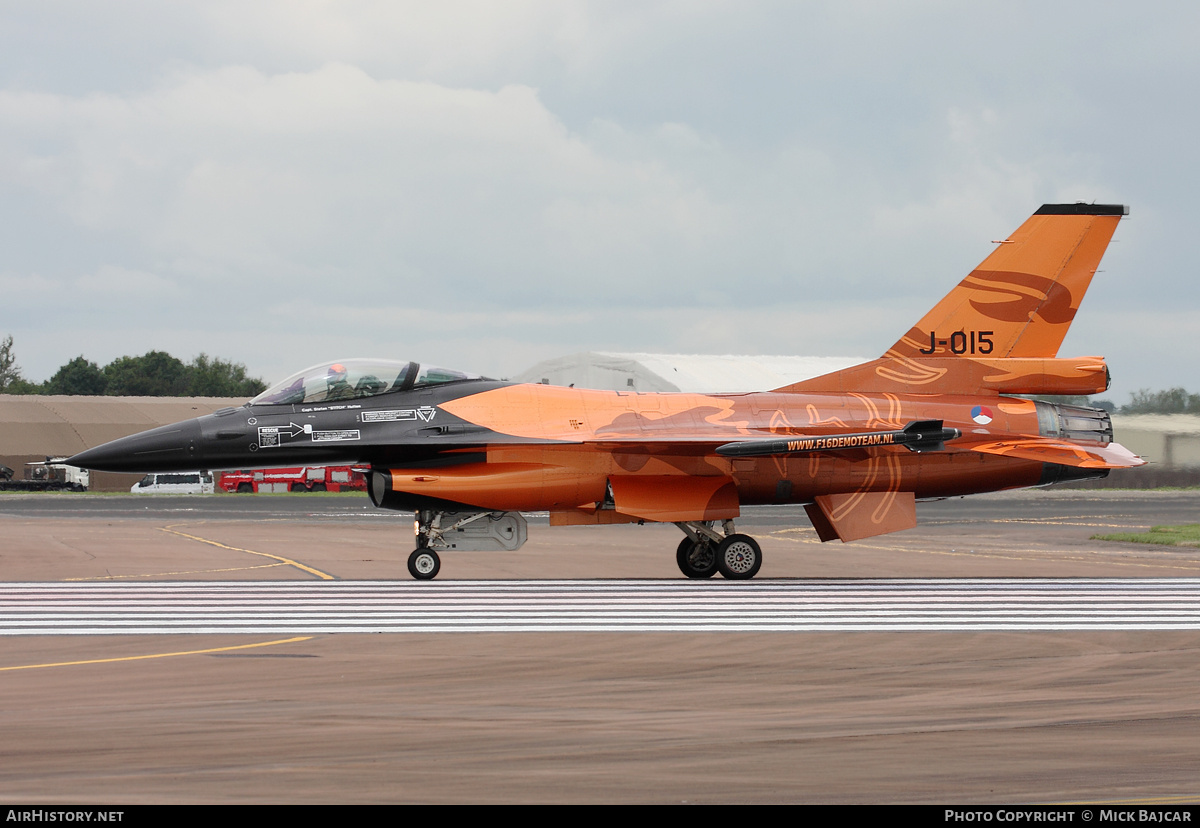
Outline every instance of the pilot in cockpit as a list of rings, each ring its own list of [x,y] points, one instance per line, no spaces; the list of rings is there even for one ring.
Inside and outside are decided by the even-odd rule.
[[[326,401],[350,399],[355,395],[353,389],[347,380],[347,369],[341,363],[335,363],[328,368],[326,379],[327,385]]]

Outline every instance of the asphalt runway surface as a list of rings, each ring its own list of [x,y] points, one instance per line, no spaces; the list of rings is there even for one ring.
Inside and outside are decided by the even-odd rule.
[[[411,516],[373,511],[364,497],[234,496],[199,498],[78,495],[0,495],[0,601],[78,617],[125,602],[125,625],[156,615],[169,623],[150,631],[52,633],[14,629],[10,609],[0,609],[1,800],[38,803],[245,802],[693,802],[1177,803],[1200,799],[1200,635],[1187,627],[1197,609],[1200,550],[1090,541],[1093,534],[1200,520],[1200,492],[1034,491],[918,505],[918,529],[852,544],[820,544],[798,508],[752,509],[737,525],[762,543],[765,565],[753,583],[686,582],[674,567],[678,530],[668,526],[551,527],[534,517],[527,546],[515,553],[447,553],[437,582],[413,583],[404,565],[412,544]],[[280,595],[333,596],[357,590],[375,597],[333,609],[345,619],[404,616],[394,631],[365,633],[277,626]],[[1001,621],[1074,612],[1075,628],[1040,618],[1031,629],[892,630],[895,610],[923,601],[917,612],[987,613]],[[785,619],[834,607],[855,630],[763,629],[706,629],[705,618],[757,624],[781,601]],[[175,631],[213,590],[241,603],[249,631]],[[471,622],[512,613],[574,619],[565,627],[483,632]],[[599,631],[594,623],[646,598],[649,631]],[[418,621],[453,614],[465,631],[431,632]],[[652,629],[665,611],[678,614],[670,632]],[[1149,620],[1135,630],[1115,626],[1133,616]]]

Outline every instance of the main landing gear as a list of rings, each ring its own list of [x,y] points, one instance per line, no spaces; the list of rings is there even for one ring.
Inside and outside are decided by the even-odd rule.
[[[723,534],[714,528],[714,521],[688,521],[675,523],[686,535],[677,550],[677,563],[682,573],[689,578],[696,579],[710,578],[718,571],[727,579],[743,580],[753,578],[761,568],[762,556],[760,547],[752,537],[734,532],[733,520],[725,520],[722,525]]]

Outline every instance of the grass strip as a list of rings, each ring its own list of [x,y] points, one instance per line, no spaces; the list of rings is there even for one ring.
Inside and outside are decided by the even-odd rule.
[[[1200,547],[1200,523],[1173,526],[1169,525],[1154,526],[1148,532],[1136,533],[1094,534],[1090,539],[1097,540],[1153,544],[1169,546],[1177,546]]]

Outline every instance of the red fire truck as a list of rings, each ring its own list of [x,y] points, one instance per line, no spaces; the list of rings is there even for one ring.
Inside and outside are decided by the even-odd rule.
[[[367,484],[365,473],[368,469],[346,466],[284,468],[230,471],[221,473],[217,486],[221,491],[242,493],[263,492],[316,492],[365,491]]]

